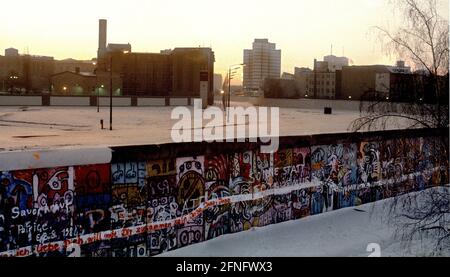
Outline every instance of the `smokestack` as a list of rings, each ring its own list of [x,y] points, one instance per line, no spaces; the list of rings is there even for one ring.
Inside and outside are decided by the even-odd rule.
[[[106,51],[107,37],[107,20],[105,19],[100,19],[99,22],[99,39],[98,44],[99,42],[98,49],[98,58],[102,57]]]

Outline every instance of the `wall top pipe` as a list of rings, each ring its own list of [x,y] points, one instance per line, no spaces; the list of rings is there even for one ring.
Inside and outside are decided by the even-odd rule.
[[[39,150],[20,150],[16,151],[0,152],[0,171],[7,171],[40,168],[46,168],[81,165],[110,163],[112,158],[112,150],[108,147],[88,147],[86,148],[67,148]]]

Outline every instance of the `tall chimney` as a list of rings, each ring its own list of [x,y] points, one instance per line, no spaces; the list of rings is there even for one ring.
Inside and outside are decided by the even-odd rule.
[[[107,20],[105,19],[100,19],[99,22],[99,39],[98,44],[99,42],[98,49],[98,58],[101,58],[106,53],[107,35]]]

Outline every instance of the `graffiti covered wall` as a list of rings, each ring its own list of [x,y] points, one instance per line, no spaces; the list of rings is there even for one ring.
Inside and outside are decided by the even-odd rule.
[[[448,151],[438,151],[436,146],[443,137],[425,132],[411,131],[391,131],[384,133],[366,133],[362,135],[339,134],[330,139],[323,136],[311,137],[282,138],[279,151],[272,154],[261,154],[257,144],[244,143],[159,145],[156,152],[154,147],[142,148],[114,148],[112,163],[39,169],[0,171],[0,256],[122,256],[141,257],[152,256],[228,234],[288,221],[343,208],[356,206],[435,186],[448,184]]]

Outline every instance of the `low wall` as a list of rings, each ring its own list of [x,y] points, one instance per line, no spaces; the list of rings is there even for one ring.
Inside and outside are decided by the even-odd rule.
[[[331,107],[336,110],[351,110],[358,111],[360,106],[360,101],[335,100],[313,99],[284,99],[262,98],[258,98],[257,104],[263,106],[269,106],[267,105],[273,106],[294,108],[307,109],[322,109],[322,111],[324,107]]]
[[[273,154],[259,153],[260,143],[241,142],[229,143],[188,143],[100,148],[98,155],[76,154],[72,161],[69,153],[51,154],[35,151],[16,153],[0,153],[0,194],[0,256],[56,256],[60,255],[99,256],[151,256],[224,235],[314,215],[338,209],[360,205],[406,193],[448,183],[448,156],[434,147],[443,138],[448,141],[448,128],[443,130],[403,130],[363,133],[354,133],[285,137],[280,138],[281,149]],[[84,155],[87,164],[81,162]]]
[[[170,106],[184,106],[188,105],[188,100],[189,102],[188,98],[171,98],[170,101]]]
[[[256,106],[269,106],[290,108],[309,109],[316,109],[323,110],[324,107],[331,107],[335,110],[342,110],[359,111],[360,106],[361,102],[352,100],[336,100],[314,99],[290,99],[270,98],[258,97],[236,96],[232,96],[231,101],[238,102],[244,102],[249,103]],[[215,100],[219,100],[218,96]]]
[[[28,97],[18,96],[0,95],[0,106],[41,106],[42,104],[42,97],[40,96],[26,96]]]
[[[97,106],[97,100],[99,100],[101,106],[109,106],[109,96],[102,96],[98,98],[95,96],[67,96],[45,95],[0,95],[0,106]],[[185,106],[193,104],[193,99],[197,99],[197,97],[148,97],[126,96],[113,96],[113,106]]]
[[[113,97],[112,102],[113,106],[131,106],[131,97]],[[110,98],[108,97],[101,97],[100,96],[99,101],[100,106],[109,106],[110,104]]]
[[[140,106],[164,106],[166,105],[166,101],[165,98],[138,98],[137,101],[137,105]]]
[[[88,97],[71,97],[69,98],[65,97],[51,96],[50,99],[50,106],[89,106],[90,104],[90,98]]]

